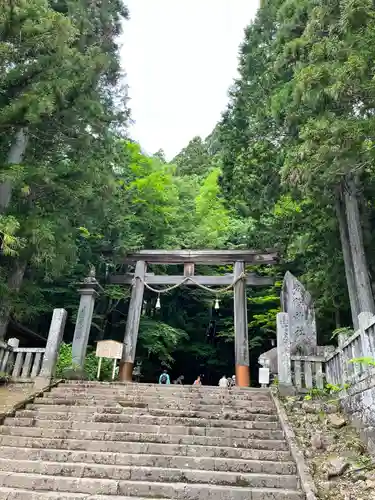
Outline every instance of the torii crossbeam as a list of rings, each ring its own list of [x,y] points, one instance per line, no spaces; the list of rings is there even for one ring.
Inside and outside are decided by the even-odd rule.
[[[245,274],[245,265],[271,265],[278,262],[278,253],[271,250],[265,252],[252,250],[143,250],[126,256],[124,263],[135,264],[135,272],[122,275],[111,276],[110,281],[117,284],[132,285],[132,290],[125,332],[123,355],[120,365],[119,378],[123,381],[131,381],[135,357],[139,326],[142,308],[145,283],[150,286],[157,285],[179,285],[229,286],[234,283],[234,312],[236,377],[238,386],[246,387],[250,384],[246,286],[270,286],[275,281],[271,278],[258,276],[254,273]],[[234,273],[220,276],[198,276],[194,274],[195,264],[217,265],[228,264],[234,264]],[[146,273],[147,265],[152,263],[167,264],[184,264],[184,276],[168,275],[161,275],[157,276],[152,273]]]

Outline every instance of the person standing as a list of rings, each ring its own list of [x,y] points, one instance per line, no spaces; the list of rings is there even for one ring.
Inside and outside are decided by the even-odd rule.
[[[142,375],[141,374],[141,363],[137,363],[133,370],[132,375],[136,382],[139,383]]]
[[[194,381],[193,385],[202,385],[201,380],[201,376],[198,376],[196,380]]]
[[[168,373],[167,370],[164,370],[162,374],[160,375],[159,380],[159,384],[165,384],[169,385],[170,383],[170,378]]]
[[[223,376],[219,381],[219,387],[224,388],[228,388],[228,380],[224,374]]]

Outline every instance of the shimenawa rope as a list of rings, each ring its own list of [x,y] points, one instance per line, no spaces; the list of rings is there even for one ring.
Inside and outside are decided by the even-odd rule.
[[[164,289],[156,289],[150,286],[143,278],[139,276],[135,276],[132,281],[132,285],[134,286],[138,278],[141,281],[147,289],[155,293],[160,294],[167,293],[177,288],[190,281],[191,282],[200,288],[214,294],[224,293],[228,291],[233,288],[237,283],[239,281],[246,278],[246,275],[243,271],[233,282],[233,283],[222,289],[213,289],[199,283],[192,278],[194,277],[185,277],[181,282],[171,286]]]

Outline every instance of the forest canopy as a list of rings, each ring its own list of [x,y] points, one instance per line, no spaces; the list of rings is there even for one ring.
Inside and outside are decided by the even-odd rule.
[[[127,135],[130,113],[125,72],[120,63],[119,35],[127,26],[128,12],[121,0],[98,2],[88,10],[85,0],[16,0],[0,7],[0,220],[1,249],[0,270],[0,339],[6,336],[12,322],[21,323],[45,338],[53,307],[64,307],[69,313],[64,341],[71,342],[78,304],[77,286],[94,265],[102,290],[96,303],[89,344],[104,338],[123,339],[130,289],[109,283],[108,275],[125,269],[121,261],[125,253],[139,249],[212,248],[276,248],[282,257],[281,265],[256,270],[275,278],[275,286],[269,289],[248,289],[249,333],[253,378],[258,354],[272,347],[275,336],[275,316],[279,309],[280,280],[287,269],[298,276],[315,298],[320,344],[329,343],[334,329],[356,326],[358,312],[375,312],[372,287],[375,259],[371,250],[374,244],[374,110],[375,104],[374,63],[375,9],[371,0],[303,0],[263,0],[255,20],[246,28],[239,55],[238,75],[229,92],[228,107],[208,138],[195,137],[169,162],[161,150],[150,156]],[[203,371],[212,380],[233,369],[233,310],[231,293],[225,295],[218,313],[213,308],[213,297],[202,290],[182,287],[163,297],[161,311],[155,309],[156,295],[147,291],[145,312],[142,317],[137,358],[143,360],[145,377],[152,380],[162,365],[171,368],[177,377],[183,369],[191,379]],[[216,341],[206,341],[210,319],[216,322]],[[229,273],[229,267],[199,269],[200,274]],[[150,271],[177,274],[174,269],[157,266]]]

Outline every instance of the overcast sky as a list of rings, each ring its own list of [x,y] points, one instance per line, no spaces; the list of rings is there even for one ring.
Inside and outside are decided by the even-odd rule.
[[[243,39],[243,30],[255,15],[260,0],[126,0],[132,18],[124,26],[122,61],[130,88],[130,106],[135,123],[131,128],[131,135],[150,154],[162,148],[169,160],[177,153],[196,135],[206,137],[212,130],[226,106],[228,89],[236,75],[238,48]]]

